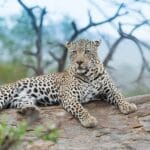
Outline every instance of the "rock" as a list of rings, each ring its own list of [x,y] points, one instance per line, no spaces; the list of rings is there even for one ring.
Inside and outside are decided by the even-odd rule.
[[[91,114],[97,118],[98,122],[98,126],[95,128],[85,128],[81,126],[77,119],[73,117],[65,111],[63,110],[61,106],[44,107],[40,110],[41,112],[40,117],[37,121],[32,124],[28,133],[24,139],[28,139],[33,136],[32,133],[36,125],[42,125],[46,127],[49,125],[56,124],[60,131],[60,135],[57,142],[55,144],[49,141],[35,140],[31,145],[27,141],[29,140],[24,140],[23,144],[21,145],[24,150],[36,149],[45,150],[111,150],[118,150],[123,149],[128,150],[149,150],[150,146],[150,95],[146,95],[142,96],[128,98],[129,101],[136,103],[138,107],[138,111],[134,113],[128,115],[124,115],[119,112],[115,107],[108,104],[102,101],[98,102],[98,101],[87,104],[84,106]],[[5,110],[0,114],[5,113],[8,115],[8,123],[11,125],[15,125],[24,118],[15,112],[17,111],[9,109],[10,110]]]
[[[54,143],[50,141],[36,140],[38,141],[34,141],[32,144],[28,144],[27,147],[26,145],[24,149],[27,150],[49,150],[52,146],[53,144],[54,146]]]

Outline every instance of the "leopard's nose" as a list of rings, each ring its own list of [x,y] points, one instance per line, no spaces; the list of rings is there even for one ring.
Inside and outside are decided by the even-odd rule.
[[[80,65],[84,62],[82,61],[77,61],[76,63],[79,65]]]

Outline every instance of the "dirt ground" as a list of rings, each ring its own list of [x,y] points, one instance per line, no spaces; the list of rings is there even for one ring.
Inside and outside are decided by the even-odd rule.
[[[22,150],[150,150],[150,95],[146,95],[142,96],[128,98],[128,100],[136,103],[138,107],[138,111],[134,113],[128,115],[124,115],[119,112],[115,107],[108,104],[102,101],[98,102],[98,101],[87,104],[84,107],[89,110],[90,113],[97,118],[98,122],[98,126],[95,128],[85,128],[81,126],[79,122],[68,113],[60,106],[45,107],[41,108],[41,112],[40,117],[37,121],[32,124],[28,130],[28,134],[25,136],[24,140],[19,149]],[[32,134],[36,125],[42,125],[46,127],[49,125],[57,125],[60,131],[60,135],[57,142],[55,143],[47,141],[35,140],[33,143],[29,142],[32,138],[34,141],[34,137]],[[0,115],[5,112],[8,116],[8,121],[10,125],[14,126],[24,118],[17,113],[16,114],[16,110],[8,109],[10,110],[4,110]]]

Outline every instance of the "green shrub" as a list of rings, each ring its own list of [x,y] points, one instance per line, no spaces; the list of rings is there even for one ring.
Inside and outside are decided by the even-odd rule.
[[[12,82],[22,78],[25,78],[26,77],[28,72],[27,70],[28,69],[20,65],[16,64],[0,64],[0,84],[2,84]]]
[[[14,147],[20,143],[26,132],[27,128],[27,123],[24,121],[19,123],[16,127],[9,126],[8,127],[7,122],[5,114],[4,117],[3,115],[0,123],[0,149],[3,150],[9,149],[10,147]]]
[[[38,126],[35,130],[35,135],[39,138],[45,140],[49,140],[55,142],[56,142],[59,136],[59,132],[57,128],[50,128],[45,131],[45,128],[42,126]]]
[[[16,127],[10,126],[7,123],[6,115],[4,115],[1,117],[0,126],[0,150],[9,150],[10,148],[16,150],[16,148],[22,141],[24,137],[27,132],[28,125],[26,121],[23,121],[19,123],[18,124]],[[44,126],[37,126],[34,131],[34,135],[38,141],[38,139],[46,140],[49,140],[55,142],[57,141],[59,134],[59,133],[58,129],[54,127],[55,128],[49,127],[46,131]],[[34,141],[30,141],[31,143]]]

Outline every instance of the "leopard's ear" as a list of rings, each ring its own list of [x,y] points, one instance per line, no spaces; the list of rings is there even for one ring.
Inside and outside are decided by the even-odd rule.
[[[98,40],[94,41],[96,47],[99,47],[101,43],[101,40]]]
[[[68,50],[71,46],[71,42],[66,42],[65,46]]]

